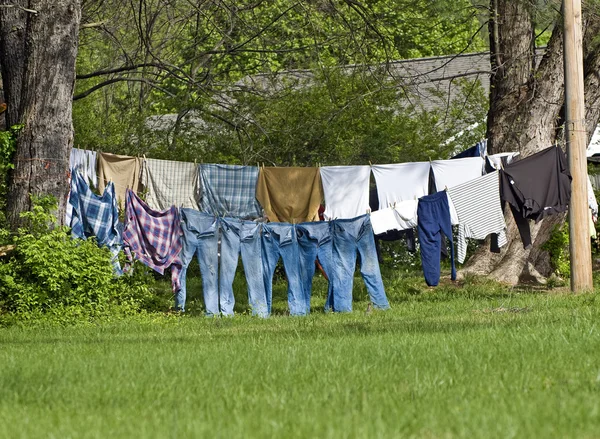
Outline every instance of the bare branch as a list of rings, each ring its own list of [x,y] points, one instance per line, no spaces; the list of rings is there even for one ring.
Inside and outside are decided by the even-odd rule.
[[[153,88],[158,90],[162,92],[171,97],[175,97],[175,95],[162,87],[159,86],[148,79],[140,78],[116,77],[118,78],[113,78],[98,84],[85,91],[74,96],[73,99],[75,101],[86,97],[92,93],[108,85],[119,82],[138,82],[146,84]]]

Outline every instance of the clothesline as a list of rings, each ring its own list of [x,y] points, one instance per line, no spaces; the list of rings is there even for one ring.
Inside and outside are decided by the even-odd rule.
[[[166,207],[155,208],[149,204],[142,210],[132,210],[135,204],[146,205],[132,190],[127,190],[125,230],[131,230],[132,221],[141,221],[134,234],[134,242],[153,243],[152,239],[142,235],[156,233],[160,240],[145,249],[136,248],[132,254],[154,255],[152,261],[167,261],[173,254],[178,227],[188,228],[191,234],[183,242],[181,267],[186,266],[195,253],[199,255],[202,272],[203,256],[216,255],[216,246],[207,251],[203,243],[210,236],[237,242],[230,250],[236,255],[221,260],[220,273],[234,271],[240,251],[249,284],[257,269],[256,260],[260,259],[264,277],[262,284],[266,287],[263,303],[260,291],[249,292],[249,302],[270,313],[270,286],[275,262],[282,257],[289,282],[288,296],[291,313],[303,315],[310,306],[311,265],[316,257],[328,260],[332,309],[340,311],[351,309],[352,280],[357,251],[361,256],[362,268],[377,266],[377,270],[368,275],[363,272],[371,300],[385,308],[385,295],[380,274],[371,245],[374,228],[382,226],[386,231],[416,227],[421,245],[421,259],[426,281],[431,286],[437,285],[440,275],[439,258],[442,232],[452,242],[452,225],[458,225],[458,260],[464,260],[467,238],[482,239],[491,234],[499,235],[495,249],[507,242],[501,202],[509,202],[526,246],[529,219],[539,220],[544,216],[566,210],[569,201],[570,179],[564,154],[560,148],[551,147],[513,164],[504,156],[504,168],[496,171],[488,160],[486,170],[482,156],[427,162],[402,163],[386,165],[338,166],[317,168],[275,167],[256,168],[238,165],[195,164],[147,159],[140,165],[140,159],[127,157],[128,163],[143,174],[139,178],[149,194],[147,200],[163,201],[180,197],[196,202],[190,194],[202,186],[202,197],[197,205],[178,209],[171,203]],[[232,293],[227,293],[230,276],[218,290],[227,300],[216,307],[205,294],[206,311],[224,313],[232,312]],[[92,204],[102,199],[114,207],[102,210],[115,212],[117,196],[110,182],[101,197],[73,187],[72,192],[86,193]],[[380,210],[367,216],[370,175],[373,171],[379,196]],[[178,306],[183,309],[185,302],[184,274],[180,285],[173,281]],[[244,221],[241,216],[255,217],[261,205],[271,223]],[[330,208],[328,221],[318,222],[318,209],[322,199]],[[153,218],[164,218],[167,212],[181,212],[181,219],[172,213],[163,225],[151,226]],[[94,225],[102,224],[105,219],[98,219],[96,206],[90,213]],[[241,218],[225,218],[223,212],[235,211]],[[330,242],[334,253],[320,255],[321,247],[328,248]],[[452,279],[455,277],[453,244],[451,250]],[[98,167],[102,166],[102,152],[98,156]],[[301,242],[308,239],[305,250],[301,250]],[[75,210],[79,216],[85,211],[84,207]],[[295,265],[304,259],[304,269]],[[356,245],[364,238],[365,248]],[[75,169],[77,181],[84,180]],[[202,276],[210,279],[205,267]],[[252,243],[258,247],[245,248]],[[202,253],[195,252],[202,246]]]

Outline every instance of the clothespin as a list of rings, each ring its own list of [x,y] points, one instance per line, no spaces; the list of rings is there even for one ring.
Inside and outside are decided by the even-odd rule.
[[[369,159],[369,164],[372,168],[372,164],[370,160]]]
[[[448,187],[446,185],[444,190],[447,192],[448,191]]]

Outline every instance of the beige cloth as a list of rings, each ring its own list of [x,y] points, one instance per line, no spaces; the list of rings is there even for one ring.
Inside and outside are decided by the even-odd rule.
[[[130,188],[137,194],[140,190],[140,181],[141,163],[140,158],[123,155],[118,155],[107,153],[98,153],[98,189],[101,194],[104,193],[104,189],[109,181],[113,181],[118,202],[120,207],[124,208],[126,188]]]
[[[262,206],[269,220],[273,222],[286,222],[295,224],[307,221],[319,221],[318,210],[324,197],[319,168],[291,167],[262,167],[259,172],[257,184],[256,198]]]

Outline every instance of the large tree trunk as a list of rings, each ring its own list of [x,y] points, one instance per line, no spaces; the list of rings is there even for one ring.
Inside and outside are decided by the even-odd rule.
[[[564,87],[562,16],[557,14],[557,23],[540,64],[536,66],[532,10],[529,0],[490,0],[492,17],[490,24],[491,60],[492,70],[490,85],[490,107],[488,117],[488,153],[519,151],[524,158],[556,143],[559,134],[564,101]],[[530,223],[533,245],[529,250],[524,249],[510,210],[506,208],[507,232],[509,243],[496,254],[489,252],[488,246],[481,246],[463,268],[460,274],[471,273],[486,275],[500,281],[515,285],[526,275],[539,279],[551,274],[549,254],[541,248],[549,237],[555,225],[563,223],[565,215],[558,215],[546,219],[537,224]],[[600,66],[600,52],[591,44],[600,22],[597,14],[590,14],[586,23],[587,43],[584,48],[585,70],[586,101],[596,103],[600,98],[598,70]],[[600,114],[596,105],[587,108],[587,127],[592,130],[597,125]]]
[[[30,195],[54,195],[58,201],[58,219],[63,221],[68,187],[69,155],[73,143],[72,104],[79,25],[81,17],[80,0],[29,0],[26,4],[27,9],[38,12],[26,12],[12,8],[3,10],[0,16],[0,48],[11,48],[2,54],[1,62],[10,114],[8,122],[24,124],[24,129],[19,137],[14,161],[15,167],[10,180],[7,208],[7,217],[13,228],[21,224],[19,214],[31,208]],[[0,0],[0,4],[16,4],[12,1]]]
[[[4,97],[8,107],[5,115],[7,127],[17,124],[20,119],[21,90],[23,82],[23,78],[25,43],[26,12],[18,8],[26,6],[26,0],[0,0],[0,64],[4,89]]]

